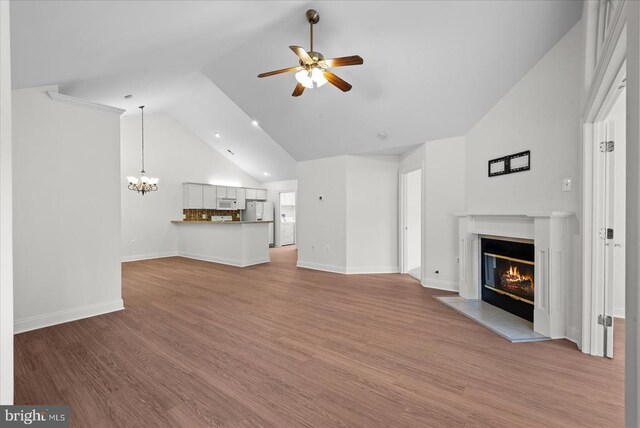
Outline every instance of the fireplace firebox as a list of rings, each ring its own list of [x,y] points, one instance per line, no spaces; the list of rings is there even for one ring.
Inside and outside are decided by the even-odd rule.
[[[481,277],[482,281],[481,292],[482,300],[516,315],[533,322],[534,302],[534,258],[535,252],[533,243],[529,242],[483,237],[481,241]]]

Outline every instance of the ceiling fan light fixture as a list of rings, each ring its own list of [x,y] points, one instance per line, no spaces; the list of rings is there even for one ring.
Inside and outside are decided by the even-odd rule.
[[[297,81],[306,88],[312,88],[314,87],[312,77],[312,73],[311,73],[305,69],[298,71],[295,75]]]
[[[319,68],[315,67],[314,67],[311,73],[311,77],[312,81],[316,84],[317,87],[320,87],[326,83],[327,83],[327,80],[324,75],[324,71]]]

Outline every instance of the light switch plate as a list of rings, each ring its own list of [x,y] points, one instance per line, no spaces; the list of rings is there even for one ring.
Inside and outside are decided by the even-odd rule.
[[[572,178],[564,178],[562,182],[562,190],[563,192],[567,192],[572,190]]]

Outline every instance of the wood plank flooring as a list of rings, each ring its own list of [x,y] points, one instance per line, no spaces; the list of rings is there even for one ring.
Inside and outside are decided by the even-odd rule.
[[[615,360],[585,356],[569,341],[512,344],[432,298],[445,292],[422,288],[414,278],[398,275],[340,275],[295,268],[295,247],[272,250],[272,263],[243,269],[180,258],[169,258],[123,264],[123,292],[126,310],[15,336],[16,403],[70,405],[72,427],[196,427],[203,426],[342,427],[346,426],[379,427],[623,427],[623,323],[617,323]]]

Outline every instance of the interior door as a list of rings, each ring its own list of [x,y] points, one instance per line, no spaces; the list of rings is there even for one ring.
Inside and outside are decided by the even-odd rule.
[[[606,121],[606,140],[601,149],[601,153],[604,158],[603,163],[604,170],[603,197],[603,229],[601,233],[604,257],[603,278],[604,283],[603,292],[603,302],[602,315],[599,319],[599,324],[604,330],[604,346],[603,355],[613,359],[614,312],[613,303],[616,259],[615,242],[615,236],[618,231],[615,230],[615,160],[615,123],[611,121]]]

